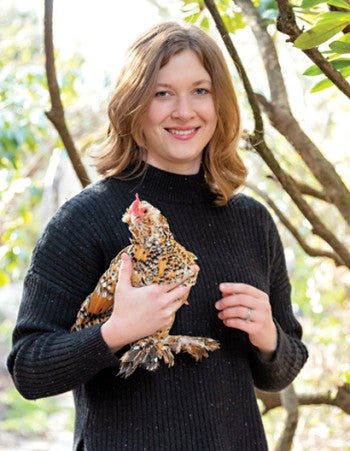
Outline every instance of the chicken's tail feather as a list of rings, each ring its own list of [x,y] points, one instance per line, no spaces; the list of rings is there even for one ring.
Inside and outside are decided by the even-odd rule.
[[[202,359],[208,357],[208,353],[216,350],[220,348],[220,345],[218,341],[211,338],[203,337],[181,336],[183,335],[173,336],[175,335],[170,335],[165,339],[172,350],[177,354],[181,352],[185,352],[189,354],[197,361]]]
[[[126,378],[132,374],[139,366],[151,371],[155,371],[159,365],[159,360],[162,359],[167,363],[169,367],[174,365],[174,357],[169,347],[162,344],[160,340],[152,337],[147,337],[133,344],[129,350],[121,358],[120,369],[118,375],[122,376]]]
[[[161,339],[152,336],[144,338],[133,344],[129,350],[121,358],[120,369],[118,375],[122,376],[125,378],[129,377],[139,366],[151,371],[155,371],[159,367],[159,363],[162,358],[169,367],[173,366],[175,362],[173,353],[177,354],[181,352],[187,352],[197,361],[207,357],[209,352],[216,350],[220,347],[219,342],[214,339],[203,337],[180,336],[170,335]]]

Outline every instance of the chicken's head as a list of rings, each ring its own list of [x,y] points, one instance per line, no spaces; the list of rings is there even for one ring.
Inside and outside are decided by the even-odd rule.
[[[123,222],[127,223],[130,231],[135,238],[141,241],[152,239],[152,240],[161,235],[167,235],[169,232],[169,226],[166,218],[162,215],[158,209],[146,201],[140,199],[138,194],[136,194],[135,199],[128,208],[122,218]]]

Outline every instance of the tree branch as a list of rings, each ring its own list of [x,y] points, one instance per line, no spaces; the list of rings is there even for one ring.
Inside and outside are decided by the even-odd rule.
[[[304,195],[310,196],[328,203],[331,203],[331,201],[327,195],[327,194],[314,188],[309,185],[305,183],[303,183],[297,180],[295,180],[295,182],[300,192]],[[272,175],[268,175],[267,178],[276,181],[276,178]]]
[[[254,127],[256,134],[263,135],[263,121],[259,105],[249,79],[247,75],[244,67],[236,49],[230,37],[225,25],[215,4],[214,0],[204,0],[204,2],[214,20],[215,24],[232,59],[236,66],[243,83],[248,99],[250,106],[251,106],[255,124]]]
[[[350,98],[350,85],[346,80],[323,56],[316,48],[302,50],[322,71],[344,95]],[[279,12],[279,17],[278,15],[276,26],[279,31],[289,36],[290,39],[288,41],[293,43],[302,32],[296,22],[294,12],[288,0],[277,0]]]
[[[283,431],[280,437],[276,446],[275,451],[290,451],[292,447],[293,441],[298,422],[298,399],[295,392],[292,384],[291,384],[281,391],[280,396],[281,402],[287,413],[287,417],[285,422]]]
[[[299,406],[316,405],[327,405],[337,407],[349,415],[350,415],[350,384],[343,384],[336,387],[337,389],[335,396],[329,391],[325,393],[307,394],[297,394],[297,397]],[[257,389],[255,389],[257,398],[261,400],[264,406],[262,413],[263,415],[275,408],[282,406],[280,395],[280,393],[265,392]]]
[[[290,232],[304,251],[309,255],[313,257],[324,257],[329,258],[333,260],[337,266],[343,265],[343,262],[336,253],[322,249],[314,248],[307,244],[306,240],[302,237],[297,229],[287,218],[271,198],[267,194],[251,183],[247,182],[246,186],[258,194],[271,208],[275,213],[281,222]]]
[[[350,253],[346,246],[326,227],[314,212],[307,202],[303,198],[299,190],[292,177],[283,170],[277,161],[273,154],[264,141],[260,139],[260,137],[251,136],[251,143],[254,149],[255,148],[272,171],[281,184],[284,189],[290,196],[301,212],[310,223],[313,229],[312,232],[322,238],[330,245],[346,266],[350,268]]]
[[[298,185],[299,190],[302,194],[310,196],[329,203],[331,202],[327,194],[318,190],[313,188],[307,184],[296,181],[297,187]]]
[[[333,165],[324,157],[320,151],[302,129],[294,117],[290,114],[285,112],[285,108],[280,108],[275,103],[269,102],[262,94],[256,94],[256,98],[263,107],[272,125],[290,142],[314,175],[324,189],[329,199],[337,208],[347,223],[350,225],[350,192],[336,171]]]
[[[337,208],[346,221],[350,226],[350,193],[332,164],[323,156],[321,152],[301,128],[291,112],[278,58],[274,44],[266,29],[266,27],[256,9],[250,0],[234,0],[245,15],[259,43],[259,48],[262,55],[269,82],[272,101],[270,102],[262,95],[252,93],[252,87],[230,37],[213,0],[204,0],[212,16],[230,54],[239,69],[255,119],[261,123],[261,113],[259,108],[256,104],[256,99],[262,105],[267,114],[272,125],[290,142],[327,193],[328,198]],[[262,126],[259,130],[263,130]]]
[[[297,186],[294,182],[293,178],[283,171],[273,154],[266,144],[263,135],[262,119],[259,106],[257,104],[257,96],[253,91],[248,77],[230,38],[229,34],[217,9],[213,0],[204,0],[205,5],[209,10],[231,56],[238,67],[247,93],[248,99],[252,107],[255,120],[255,131],[251,138],[251,143],[267,164],[278,179],[286,191],[291,197],[300,210],[309,221],[313,228],[313,232],[325,240],[333,249],[343,262],[350,268],[350,253],[347,249],[337,238],[320,220],[303,198]],[[339,196],[339,192],[335,193],[337,183],[330,188],[329,196],[336,205],[344,208],[344,202],[346,213],[347,213],[346,193],[350,198],[350,194],[344,184],[345,196],[343,194],[340,201],[335,197]],[[318,168],[316,163],[322,156],[315,145],[310,152],[315,149],[318,152],[312,152],[312,167]],[[335,174],[338,178],[337,182],[341,184],[341,180],[335,171],[333,166],[326,160],[330,167],[329,172],[333,175]],[[288,118],[296,123],[295,119],[289,114]],[[305,158],[309,158],[305,151],[303,154]],[[309,138],[304,134],[306,138],[313,144]],[[322,175],[325,176],[323,172],[323,166],[321,166],[322,170]],[[334,199],[330,196],[334,194]],[[349,219],[350,217],[350,208],[349,210]],[[259,124],[259,129],[256,128]],[[320,183],[322,183],[321,177]]]
[[[45,64],[48,86],[51,102],[51,110],[45,113],[56,129],[66,149],[75,171],[83,187],[87,186],[90,182],[89,177],[81,160],[72,138],[67,127],[64,116],[64,111],[60,96],[60,92],[57,80],[55,64],[52,26],[53,4],[53,0],[45,0],[44,31],[44,37],[45,55],[46,59]]]
[[[283,77],[275,45],[268,32],[264,22],[254,4],[249,0],[233,0],[239,6],[245,17],[254,35],[257,42],[259,43],[258,48],[262,58],[267,75],[271,99],[272,103],[276,103],[290,111],[288,96]]]
[[[251,0],[235,0],[235,3],[240,7],[248,22],[249,26],[252,30],[259,45],[258,47],[263,60],[268,80],[271,97],[270,103],[263,95],[256,94],[255,97],[266,112],[272,125],[290,142],[319,182],[324,187],[324,191],[340,212],[350,226],[350,193],[340,177],[335,170],[334,166],[326,159],[318,148],[311,140],[302,129],[292,114],[274,42],[271,38],[261,17]]]

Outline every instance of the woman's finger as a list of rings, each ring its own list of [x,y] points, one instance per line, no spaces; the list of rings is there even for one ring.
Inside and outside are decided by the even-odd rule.
[[[254,297],[261,297],[262,295],[267,296],[267,294],[261,290],[251,285],[240,283],[236,283],[226,282],[221,284],[220,283],[219,288],[222,293],[229,294],[243,294],[248,295]]]

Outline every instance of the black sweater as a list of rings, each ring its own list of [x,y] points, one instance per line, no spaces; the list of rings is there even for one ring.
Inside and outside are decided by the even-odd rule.
[[[234,450],[260,451],[268,449],[254,393],[254,385],[264,390],[279,391],[295,378],[307,359],[307,351],[301,341],[301,327],[292,313],[289,284],[281,242],[272,218],[264,206],[243,194],[237,194],[225,208],[215,206],[202,174],[183,176],[148,167],[146,175],[129,181],[107,179],[91,185],[61,207],[52,219],[37,243],[24,285],[23,297],[14,334],[14,346],[8,360],[8,366],[18,389],[25,398],[34,399],[73,390],[76,408],[75,448],[94,451],[125,450],[173,451]],[[125,380],[117,376],[119,357],[125,349],[113,355],[102,338],[99,325],[73,333],[68,332],[82,301],[92,290],[114,256],[129,243],[130,233],[120,218],[134,198],[135,192],[161,210],[168,220],[175,239],[197,255],[200,271],[197,283],[191,290],[188,304],[178,311],[171,333],[211,337],[220,341],[222,347],[200,363],[185,354],[176,355],[175,367],[169,368],[164,364],[153,374],[141,368]],[[248,283],[268,293],[278,331],[278,346],[273,359],[268,362],[262,360],[258,351],[250,343],[245,332],[225,327],[218,318],[214,304],[221,296],[217,285],[224,281]]]

